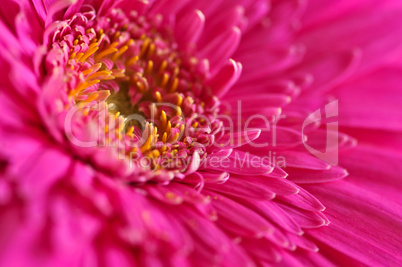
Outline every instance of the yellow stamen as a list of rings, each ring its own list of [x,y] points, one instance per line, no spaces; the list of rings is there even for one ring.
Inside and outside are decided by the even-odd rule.
[[[163,87],[165,87],[167,84],[169,79],[169,75],[166,73],[164,73],[162,79],[160,86]]]
[[[133,134],[134,130],[134,126],[131,126],[126,133],[127,135],[131,136]]]
[[[88,48],[88,50],[90,50],[98,46],[100,44],[97,42],[93,42],[95,43],[90,44]]]
[[[181,107],[177,106],[177,116],[181,116],[182,115],[182,111]]]
[[[126,45],[129,46],[133,45],[135,41],[132,39],[130,39],[127,43]]]
[[[119,132],[120,135],[125,127],[125,125],[124,121],[120,121],[119,128],[115,131]]]
[[[176,77],[174,80],[170,89],[170,92],[175,92],[177,88],[179,83],[179,79]]]
[[[111,75],[108,76],[102,79],[105,80],[112,80],[116,78],[115,76]]]
[[[91,93],[85,101],[86,102],[90,102],[96,99],[99,95],[100,94],[94,93],[92,95]]]
[[[106,71],[106,70],[104,71],[100,71],[93,74],[86,79],[89,80],[102,76],[108,76],[113,73],[110,71]]]
[[[167,126],[165,130],[166,133],[170,133],[171,127],[171,123],[172,122],[168,121]]]
[[[158,158],[160,156],[160,152],[157,150],[153,150],[153,152],[152,153],[154,158]]]
[[[186,99],[188,104],[191,106],[194,102],[194,99],[190,96],[189,95]]]
[[[176,133],[172,139],[172,142],[176,141],[178,139],[180,134],[178,133]]]
[[[161,64],[159,68],[159,72],[161,73],[166,69],[167,65],[167,61],[165,59]]]
[[[125,69],[123,69],[119,70],[116,74],[116,72],[113,72],[113,75],[117,78],[124,78],[125,81],[129,81],[130,80],[128,76],[125,75]]]
[[[103,63],[98,63],[96,64],[95,64],[86,70],[82,71],[82,74],[85,76],[89,74],[95,70],[93,69],[100,69],[100,68],[102,64]]]
[[[137,56],[133,56],[135,57],[130,58],[126,64],[128,66],[130,66],[134,64],[138,61],[139,57]]]
[[[160,118],[161,121],[161,125],[162,129],[165,129],[167,121],[167,117],[165,111],[162,110]]]
[[[83,62],[96,52],[99,48],[100,47],[95,47],[91,49],[88,49],[88,51],[86,51],[82,57],[81,56],[80,62]]]
[[[173,73],[174,73],[174,76],[177,76],[178,75],[180,71],[180,67],[176,66]]]
[[[147,52],[147,57],[150,58],[154,53],[156,48],[154,43],[152,43],[149,45],[148,54]]]
[[[119,50],[115,48],[118,44],[119,43],[115,42],[113,43],[106,49],[97,55],[96,54],[95,60],[98,61],[104,57],[110,54],[114,53],[118,51]]]
[[[144,84],[138,81],[139,82],[136,82],[137,89],[142,93],[145,93],[146,92],[146,88]]]
[[[94,69],[90,68],[89,69],[82,71],[82,74],[85,76],[92,72],[93,70]]]
[[[147,63],[147,64],[146,68],[144,72],[149,74],[150,73],[151,73],[153,66],[153,61],[151,60],[150,59]]]
[[[93,81],[85,82],[77,86],[76,89],[72,90],[70,93],[70,95],[74,95],[83,90],[100,82],[100,80],[91,80]]]
[[[165,131],[162,137],[162,142],[165,143],[166,143],[167,139],[167,134]]]
[[[144,41],[140,51],[140,57],[142,57],[143,56],[151,41],[149,38],[146,38]]]
[[[183,100],[182,94],[181,96],[179,93],[177,101],[177,106],[179,106],[179,108],[182,104]]]
[[[155,94],[156,99],[158,103],[162,102],[162,97],[159,91],[156,91]]]
[[[115,61],[124,53],[127,51],[128,47],[129,46],[123,46],[123,48],[122,46],[114,56],[113,54],[112,60]]]
[[[79,61],[84,54],[85,53],[79,53],[78,55],[77,53],[76,59]]]
[[[113,69],[112,72],[113,76],[118,77],[116,78],[121,78],[125,77],[125,69]]]
[[[141,152],[143,153],[151,148],[152,136],[153,135],[150,135],[145,143],[141,148]]]

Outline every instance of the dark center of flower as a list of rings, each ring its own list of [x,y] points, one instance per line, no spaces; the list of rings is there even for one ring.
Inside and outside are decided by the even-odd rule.
[[[129,16],[120,10],[112,10],[107,17],[97,17],[91,12],[77,14],[73,18],[58,23],[55,31],[51,36],[51,51],[62,51],[65,58],[59,64],[64,67],[66,85],[62,104],[67,109],[74,106],[79,108],[85,116],[99,117],[100,110],[107,111],[106,121],[99,124],[108,137],[103,141],[99,140],[99,144],[124,144],[123,152],[128,159],[146,157],[153,160],[150,168],[178,170],[181,166],[181,160],[205,154],[214,139],[214,134],[222,128],[222,123],[215,119],[218,112],[219,102],[209,91],[204,84],[208,69],[208,61],[199,59],[184,51],[179,51],[169,28],[165,27],[160,16],[155,16],[151,19],[133,13]]]

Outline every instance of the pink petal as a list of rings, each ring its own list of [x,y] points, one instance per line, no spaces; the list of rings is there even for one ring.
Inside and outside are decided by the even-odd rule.
[[[295,194],[299,192],[299,190],[296,185],[286,179],[278,178],[272,178],[261,176],[246,177],[244,176],[237,176],[232,178],[234,179],[232,180],[237,179],[235,180],[247,181],[253,184],[261,187],[266,188],[271,191],[277,195],[291,195]]]
[[[153,4],[151,9],[150,11],[150,15],[153,15],[160,14],[164,16],[169,16],[173,15],[180,10],[180,8],[184,6],[188,0],[160,0],[162,1],[157,1]]]
[[[226,171],[230,173],[245,175],[250,175],[267,174],[273,171],[273,167],[270,162],[257,156],[247,153],[240,151],[236,151],[229,156],[225,158],[216,157],[213,155],[209,156],[206,162],[202,165],[201,169],[210,169],[216,171]]]
[[[336,90],[336,96],[342,101],[339,101],[340,119],[340,124],[344,126],[387,130],[402,130],[402,124],[400,110],[401,94],[399,93],[402,89],[401,84],[402,80],[400,74],[401,68],[384,68],[356,81],[343,86]],[[373,108],[377,111],[372,112]]]
[[[228,30],[234,28],[240,28],[242,20],[244,19],[244,7],[236,5],[232,5],[226,9],[221,10],[214,16],[210,18],[206,22],[205,30],[202,37],[197,45],[200,47],[204,47],[209,42],[217,38]]]
[[[309,211],[301,209],[294,207],[290,207],[286,205],[280,205],[283,210],[287,212],[292,219],[299,225],[303,228],[317,228],[329,224],[329,220],[321,212],[317,212]]]
[[[377,66],[386,60],[392,58],[395,54],[400,52],[401,34],[402,29],[398,27],[400,15],[401,6],[396,4],[395,6],[386,7],[376,4],[377,11],[373,14],[370,8],[356,12],[348,13],[322,25],[324,26],[306,29],[302,36],[300,41],[304,43],[318,53],[325,53],[326,47],[331,47],[331,55],[336,51],[344,51],[359,47],[362,52],[361,63],[359,67],[359,71],[367,71]]]
[[[336,166],[337,167],[331,166],[331,168],[327,170],[311,170],[307,169],[287,168],[284,170],[289,174],[288,179],[296,183],[321,183],[336,180],[342,179],[348,175],[348,172],[344,169],[340,167]]]
[[[204,47],[202,49],[198,54],[199,58],[206,58],[209,60],[209,64],[211,68],[211,72],[213,76],[218,70],[219,70],[226,60],[226,59],[230,57],[236,49],[239,43],[241,36],[241,31],[237,27],[233,27],[233,28],[227,31],[211,41]]]
[[[330,168],[330,165],[321,160],[314,156],[308,155],[309,154],[293,151],[281,151],[281,155],[286,159],[286,166],[296,168],[300,168],[316,170],[326,170]]]
[[[270,224],[262,217],[253,211],[247,208],[228,198],[215,194],[211,195],[217,198],[212,202],[218,213],[218,219],[217,223],[223,228],[233,233],[242,235],[250,237],[254,237],[261,236],[268,233],[272,230]]]
[[[262,108],[270,106],[275,107],[281,107],[286,105],[290,103],[291,98],[284,94],[280,94],[266,93],[264,94],[252,95],[241,101],[242,108],[249,108],[256,107],[256,108],[260,107]],[[240,99],[241,99],[239,95],[231,95],[224,98],[227,101],[232,105],[236,105],[239,100]],[[244,97],[244,92],[243,95]]]
[[[244,180],[239,180],[233,177],[227,181],[224,185],[216,184],[212,184],[210,183],[206,184],[205,188],[212,191],[218,192],[224,195],[240,198],[263,199],[273,199],[276,195],[266,187],[263,187],[253,183],[248,182]]]
[[[190,12],[179,18],[179,20],[176,25],[175,32],[176,41],[180,47],[185,49],[190,45],[196,43],[202,32],[204,28],[205,21],[205,17],[203,13],[197,9],[192,12]]]
[[[216,75],[209,80],[208,79],[207,85],[211,86],[213,94],[214,95],[220,97],[224,96],[227,92],[231,89],[232,85],[236,83],[240,76],[242,71],[242,65],[230,59],[219,71]]]
[[[219,138],[214,145],[218,147],[218,149],[225,148],[234,148],[242,146],[255,140],[260,136],[261,132],[259,129],[251,129],[253,130],[249,130],[242,132],[238,132],[226,134]]]
[[[311,211],[323,211],[325,210],[325,206],[313,195],[304,189],[300,187],[299,188],[300,191],[296,194],[287,196],[284,196],[278,195],[276,199],[280,200],[287,203],[299,208]]]
[[[400,205],[391,202],[383,196],[373,194],[371,191],[376,189],[367,190],[358,186],[353,185],[346,181],[339,181],[318,186],[307,186],[308,190],[321,199],[328,208],[326,214],[331,222],[331,227],[327,227],[316,231],[308,231],[309,235],[323,243],[328,245],[325,253],[336,255],[336,253],[341,253],[351,258],[364,264],[370,265],[374,262],[389,265],[397,265],[402,259],[399,252],[401,248],[400,237],[402,234],[402,229],[400,226]]]

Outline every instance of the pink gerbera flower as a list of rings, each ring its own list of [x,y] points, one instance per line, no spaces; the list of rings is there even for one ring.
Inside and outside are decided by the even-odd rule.
[[[397,265],[401,258],[401,224],[400,137],[401,126],[399,113],[402,30],[399,26],[402,6],[398,1],[340,1],[329,7],[315,1],[310,2],[286,0],[154,1],[135,0],[19,1],[5,0],[0,9],[0,67],[3,74],[0,84],[0,264],[14,266],[136,266],[260,266],[282,264],[290,266],[305,265]],[[339,122],[333,120],[339,113]]]

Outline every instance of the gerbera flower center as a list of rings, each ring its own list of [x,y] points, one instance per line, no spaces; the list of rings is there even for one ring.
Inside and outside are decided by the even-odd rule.
[[[210,94],[204,84],[209,62],[200,60],[184,51],[179,51],[169,28],[164,27],[160,16],[155,16],[151,19],[133,13],[129,16],[120,10],[112,10],[107,17],[95,17],[92,12],[77,14],[71,19],[59,23],[57,28],[51,37],[52,48],[61,50],[69,56],[64,62],[66,84],[64,102],[65,107],[79,106],[86,116],[97,116],[100,109],[107,110],[108,115],[105,123],[99,125],[107,135],[106,144],[126,143],[124,154],[130,159],[134,153],[136,158],[145,157],[152,159],[151,168],[158,169],[162,168],[177,169],[182,166],[181,159],[191,158],[194,154],[203,155],[214,138],[213,133],[218,131],[222,124],[215,119],[219,104],[218,100]]]

